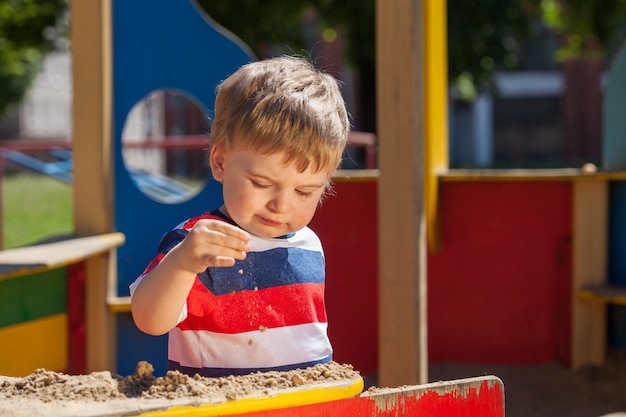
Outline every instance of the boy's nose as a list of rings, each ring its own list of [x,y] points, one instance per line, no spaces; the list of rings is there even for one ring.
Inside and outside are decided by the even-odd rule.
[[[290,206],[289,198],[287,193],[280,192],[282,193],[276,193],[270,201],[268,205],[270,209],[274,212],[279,213],[284,213],[288,211]]]

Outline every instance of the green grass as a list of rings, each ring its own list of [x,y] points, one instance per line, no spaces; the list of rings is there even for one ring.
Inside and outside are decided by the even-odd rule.
[[[43,240],[73,233],[72,186],[46,176],[28,173],[17,174],[4,176],[2,182],[2,220],[3,248],[6,249],[24,246]]]

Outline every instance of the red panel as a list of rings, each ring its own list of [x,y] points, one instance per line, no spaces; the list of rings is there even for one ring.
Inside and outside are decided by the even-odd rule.
[[[319,209],[310,226],[320,236],[325,252],[327,267],[326,297],[329,326],[329,335],[334,348],[334,359],[338,362],[351,364],[364,375],[377,371],[377,255],[377,183],[372,181],[338,182],[335,186],[335,194],[324,201]]]
[[[360,397],[304,406],[252,413],[246,413],[245,416],[253,417],[344,417],[348,416],[353,417],[361,416],[368,417],[504,417],[504,391],[501,383],[494,384],[486,381],[476,387],[471,388],[459,387],[449,387],[442,389],[419,390],[414,392],[403,390],[399,393],[391,394],[380,394],[370,397]]]
[[[570,242],[572,217],[571,208],[571,186],[569,182],[464,182],[460,183],[444,183],[441,188],[442,208],[443,249],[441,253],[429,256],[428,271],[429,356],[431,361],[483,362],[498,363],[532,363],[552,360],[559,356],[569,356],[569,319]]]
[[[569,364],[570,327],[571,235],[571,183],[563,182],[478,182],[443,183],[441,188],[443,251],[428,257],[429,359],[433,362],[537,363],[557,359]],[[310,226],[321,236],[327,259],[327,303],[330,335],[338,362],[353,364],[363,375],[377,371],[377,190],[375,182],[337,182],[335,196],[327,198]]]
[[[68,374],[84,374],[86,370],[86,351],[85,328],[85,262],[67,265],[67,287],[68,335],[69,339],[68,350]]]

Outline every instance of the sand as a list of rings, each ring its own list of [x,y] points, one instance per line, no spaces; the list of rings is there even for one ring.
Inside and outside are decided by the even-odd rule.
[[[359,379],[360,375],[349,365],[344,365],[333,362],[297,371],[257,373],[243,376],[232,376],[220,378],[191,377],[172,370],[162,377],[153,377],[153,366],[146,362],[139,362],[134,374],[124,377],[105,371],[82,375],[70,375],[41,369],[23,378],[0,377],[0,415],[6,417],[28,416],[87,417],[138,414],[179,405],[217,404],[244,398],[271,396],[292,390],[309,388],[335,381],[347,381]]]
[[[256,374],[240,377],[214,378],[191,377],[175,372],[168,372],[164,377],[153,377],[151,365],[140,361],[134,374],[124,377],[106,372],[97,372],[86,375],[71,376],[41,369],[24,378],[0,377],[0,415],[9,417],[28,416],[86,417],[137,414],[179,405],[195,405],[226,402],[241,398],[261,397],[296,389],[307,389],[329,381],[352,380],[361,376],[351,366],[332,363],[299,371]],[[574,371],[557,362],[529,365],[506,365],[446,363],[429,365],[429,381],[434,382],[489,375],[498,376],[504,383],[506,417],[626,417],[626,352],[611,352],[603,367],[587,367]]]

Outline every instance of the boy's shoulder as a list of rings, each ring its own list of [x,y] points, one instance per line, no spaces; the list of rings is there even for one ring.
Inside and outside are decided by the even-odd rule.
[[[177,225],[174,229],[179,229],[190,230],[197,223],[202,220],[210,219],[223,221],[232,224],[232,221],[225,216],[218,210],[212,210],[204,213],[198,216],[193,217],[189,218]]]
[[[250,243],[254,250],[267,250],[273,248],[300,248],[323,252],[321,241],[318,235],[310,227],[306,226],[301,229],[288,235],[282,236],[275,238],[265,238],[252,235]],[[185,234],[192,229],[195,224],[204,219],[209,219],[223,221],[230,224],[236,225],[231,219],[225,216],[218,208],[188,219],[182,222],[171,231],[170,234],[176,234],[180,233]]]

